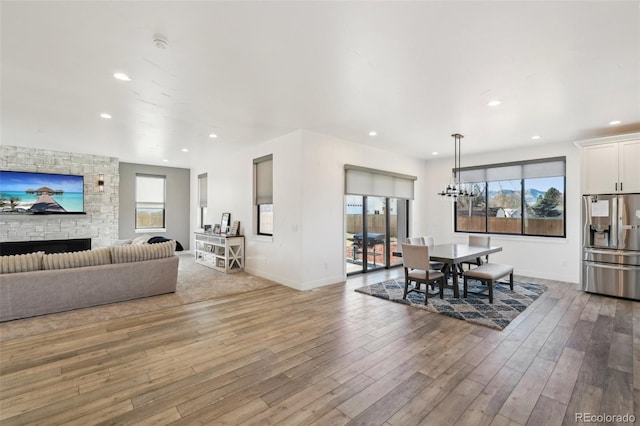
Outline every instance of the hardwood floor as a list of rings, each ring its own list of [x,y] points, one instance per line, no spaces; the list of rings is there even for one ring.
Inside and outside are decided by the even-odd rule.
[[[640,303],[587,294],[570,284],[536,279],[526,280],[547,285],[549,290],[501,332],[353,292],[357,287],[400,274],[399,269],[352,277],[348,282],[302,293],[280,285],[233,296],[6,341],[0,344],[0,422],[4,425],[45,424],[158,424],[413,425],[418,424],[503,425],[575,424],[576,413],[619,415],[634,414],[640,400],[640,343]]]

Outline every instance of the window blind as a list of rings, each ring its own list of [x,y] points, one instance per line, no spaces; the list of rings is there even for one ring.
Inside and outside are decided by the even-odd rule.
[[[154,176],[136,175],[136,203],[165,203],[165,177],[161,176]]]
[[[255,180],[255,205],[269,204],[273,204],[273,155],[268,155],[254,160],[255,174],[254,176]]]
[[[345,194],[352,195],[361,195],[408,199],[414,200],[414,182],[418,178],[414,176],[379,170],[346,164],[345,167]]]
[[[207,196],[208,192],[207,185],[207,175],[206,173],[204,174],[198,175],[198,185],[199,191],[198,189],[199,199],[199,207],[207,207]]]
[[[515,180],[561,176],[565,176],[566,170],[566,157],[555,157],[546,159],[534,160],[521,162],[505,163],[476,167],[460,168],[460,180],[464,183],[485,182],[509,180]]]

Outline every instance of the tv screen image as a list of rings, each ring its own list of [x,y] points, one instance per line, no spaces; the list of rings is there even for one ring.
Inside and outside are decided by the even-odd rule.
[[[84,177],[79,175],[71,175],[29,172],[0,171],[0,212],[4,214],[29,213],[33,214],[74,213],[84,213],[83,185]]]

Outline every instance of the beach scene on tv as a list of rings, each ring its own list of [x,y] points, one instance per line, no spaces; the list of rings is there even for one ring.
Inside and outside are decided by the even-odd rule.
[[[0,171],[0,212],[4,214],[12,214],[71,213],[84,213],[83,198],[83,176],[7,171]]]

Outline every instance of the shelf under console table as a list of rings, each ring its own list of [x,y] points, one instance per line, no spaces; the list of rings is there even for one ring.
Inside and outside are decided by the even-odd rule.
[[[195,262],[225,273],[239,272],[244,270],[244,236],[229,236],[195,232]]]

